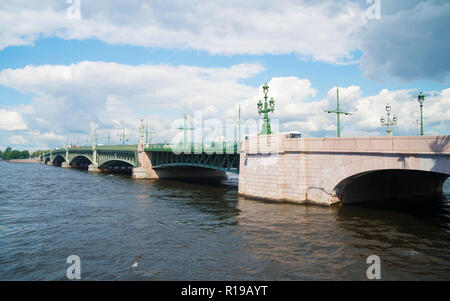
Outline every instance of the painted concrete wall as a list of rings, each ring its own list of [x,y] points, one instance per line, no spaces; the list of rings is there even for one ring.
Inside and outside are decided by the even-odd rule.
[[[341,201],[344,190],[338,184],[353,176],[368,172],[387,170],[412,170],[432,172],[442,174],[439,180],[446,178],[450,173],[450,136],[372,137],[344,138],[299,138],[293,139],[287,138],[285,134],[251,137],[241,142],[239,185],[239,194],[253,197],[300,202],[308,201],[323,204],[332,204]]]

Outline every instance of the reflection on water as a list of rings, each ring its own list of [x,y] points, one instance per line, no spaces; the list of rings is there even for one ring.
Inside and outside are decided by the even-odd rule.
[[[91,173],[39,165],[6,164],[0,161],[0,280],[64,280],[69,255],[76,254],[81,258],[82,278],[86,280],[310,280],[366,280],[367,258],[371,254],[381,257],[382,278],[388,280],[449,279],[450,254],[449,249],[450,206],[448,201],[416,203],[395,208],[350,206],[327,207],[267,202],[247,199],[237,195],[237,178],[233,177],[221,185],[207,185],[174,181],[152,180],[135,181],[123,176]],[[445,187],[446,195],[450,197],[450,184],[448,180]]]

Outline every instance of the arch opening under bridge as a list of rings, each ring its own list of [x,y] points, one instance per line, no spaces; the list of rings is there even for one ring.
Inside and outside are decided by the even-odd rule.
[[[437,199],[442,197],[443,184],[450,175],[436,172],[419,170],[391,169],[381,169],[360,173],[346,178],[337,184],[334,191],[337,196],[342,203],[359,203],[395,201],[411,201],[421,199],[425,200],[432,199]]]
[[[198,154],[176,154],[172,152],[151,152],[151,164],[153,169],[158,170],[166,170],[175,169],[188,170],[186,169],[204,170],[205,173],[215,171],[223,173],[228,172],[238,174],[239,172],[239,164],[240,158],[239,154],[216,154],[218,153],[208,154],[204,153]]]
[[[52,164],[55,166],[61,166],[63,162],[67,162],[66,161],[65,157],[59,154],[57,155],[53,158]]]
[[[116,173],[131,174],[132,170],[135,165],[133,163],[126,160],[117,159],[113,159],[101,163],[98,167],[100,170],[110,172]]]
[[[69,164],[70,166],[74,168],[87,169],[89,165],[93,164],[93,163],[89,157],[85,155],[78,155],[74,157],[73,157]]]
[[[214,182],[221,181],[227,178],[226,171],[221,169],[202,166],[182,164],[167,164],[165,165],[161,165],[153,168],[154,172],[158,175],[158,178],[169,179],[178,179],[192,181],[198,181],[207,182],[209,181]]]

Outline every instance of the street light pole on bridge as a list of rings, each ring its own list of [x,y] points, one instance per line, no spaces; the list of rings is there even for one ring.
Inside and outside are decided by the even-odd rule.
[[[261,131],[259,135],[269,135],[273,132],[271,132],[270,120],[268,116],[268,113],[272,112],[273,114],[275,105],[275,101],[272,97],[269,102],[267,101],[268,97],[268,95],[267,97],[269,87],[267,83],[263,86],[264,98],[264,100],[265,98],[264,105],[260,99],[257,105],[259,114],[264,114],[264,122]]]
[[[421,91],[418,97],[418,100],[420,104],[420,135],[424,136],[423,119],[423,104],[425,100],[425,96]]]
[[[97,146],[97,134],[96,130],[94,130],[93,137],[93,145],[96,146]]]
[[[193,131],[195,129],[193,128],[188,128],[187,123],[187,114],[184,114],[184,125],[183,127],[179,127],[178,130],[183,130],[184,132],[184,137],[183,146],[186,147],[187,143],[187,131],[189,130]]]
[[[145,142],[147,146],[149,144],[151,139],[151,135],[149,129],[148,122],[146,122],[146,127],[145,131],[146,131],[145,135],[146,137]]]
[[[382,126],[386,126],[387,127],[386,131],[388,136],[392,136],[392,126],[397,124],[397,118],[394,114],[394,116],[391,120],[390,115],[391,108],[390,104],[387,104],[386,107],[387,114],[387,118],[385,120],[384,116],[382,116],[380,121],[381,121]]]
[[[119,132],[120,141],[122,142],[122,145],[125,145],[125,142],[128,141],[128,137],[125,133],[125,128],[122,128],[122,134],[121,136]]]
[[[334,111],[329,111],[325,110],[325,112],[330,113],[335,113],[337,116],[337,137],[339,138],[341,133],[340,130],[340,116],[341,114],[346,115],[351,115],[351,113],[345,112],[340,110],[339,95],[339,89],[337,85],[337,109]]]
[[[237,125],[238,136],[237,139],[237,143],[239,143],[241,139],[241,126],[242,122],[241,117],[241,108],[239,103],[238,108],[238,118],[236,123],[235,121],[229,122],[228,121],[226,122],[230,123],[234,124],[237,123],[238,127]],[[234,128],[233,131],[234,132]],[[234,135],[234,133],[232,134]]]

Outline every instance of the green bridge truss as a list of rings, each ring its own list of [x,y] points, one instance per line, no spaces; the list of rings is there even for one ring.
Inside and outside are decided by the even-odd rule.
[[[41,159],[44,163],[49,161],[54,164],[56,163],[67,162],[71,165],[76,165],[76,162],[83,158],[87,159],[92,164],[97,164],[100,169],[100,167],[117,166],[120,161],[134,167],[139,165],[137,153],[137,145],[120,145],[116,146],[98,146],[95,148],[97,157],[97,162],[94,162],[94,152],[92,147],[77,147],[65,149],[59,149],[53,150],[44,154]]]
[[[198,144],[181,145],[153,144],[146,146],[145,151],[151,154],[151,159],[153,168],[187,167],[197,167],[220,170],[233,173],[239,173],[239,151],[237,143],[215,143],[206,145]],[[77,162],[89,162],[89,164],[95,164],[100,168],[116,167],[126,165],[136,167],[140,165],[138,158],[138,145],[117,145],[113,146],[95,146],[97,162],[94,162],[94,152],[93,147],[76,147],[65,149],[57,149],[46,153],[41,156],[42,162],[50,162],[56,165],[66,162],[73,166],[77,166]]]
[[[156,169],[160,168],[181,167],[189,166],[192,167],[197,167],[220,170],[238,174],[239,172],[239,156],[238,145],[234,143],[230,144],[220,143],[222,144],[204,145],[200,144],[178,145],[153,144],[144,149],[151,154],[152,167]]]

